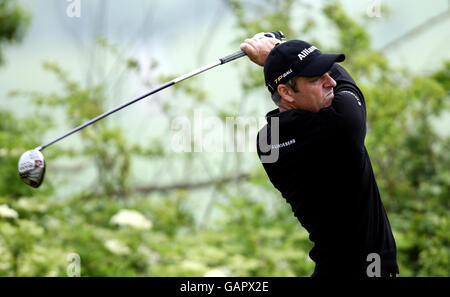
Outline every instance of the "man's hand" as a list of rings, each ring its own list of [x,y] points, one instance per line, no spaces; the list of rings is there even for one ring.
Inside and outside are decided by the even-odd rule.
[[[258,33],[250,39],[246,39],[240,46],[240,49],[244,51],[250,59],[252,61],[260,66],[264,66],[265,59],[269,53],[275,45],[282,42],[276,38],[268,37],[264,36],[264,33]]]

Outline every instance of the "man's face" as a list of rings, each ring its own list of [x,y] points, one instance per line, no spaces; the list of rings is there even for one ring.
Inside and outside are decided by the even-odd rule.
[[[320,76],[314,77],[298,77],[296,81],[296,88],[298,91],[293,94],[297,108],[313,112],[317,112],[321,109],[330,106],[334,97],[333,88],[337,85],[328,72]]]

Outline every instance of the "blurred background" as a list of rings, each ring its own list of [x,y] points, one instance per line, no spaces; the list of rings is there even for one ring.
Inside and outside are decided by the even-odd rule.
[[[78,125],[160,84],[238,50],[241,42],[259,32],[282,30],[289,39],[304,39],[318,46],[321,50],[346,53],[344,64],[365,94],[368,111],[368,130],[366,142],[382,197],[397,242],[400,276],[450,276],[449,204],[450,198],[450,116],[449,112],[450,58],[449,44],[450,1],[398,1],[216,0],[149,1],[61,0],[0,0],[0,276],[310,276],[315,266],[308,256],[312,244],[288,205],[268,180],[254,149],[256,133],[264,124],[265,113],[275,108],[264,85],[262,70],[245,57],[192,78],[129,107],[44,150],[47,166],[46,179],[39,189],[30,188],[18,177],[17,162],[23,152],[46,143]],[[225,147],[243,140],[245,149]],[[236,120],[237,124],[227,127],[227,118]],[[177,149],[180,134],[184,150]]]

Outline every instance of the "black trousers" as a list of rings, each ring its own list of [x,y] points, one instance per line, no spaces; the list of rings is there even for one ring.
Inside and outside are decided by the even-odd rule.
[[[314,278],[349,278],[364,279],[371,278],[367,274],[365,266],[361,268],[355,267],[348,269],[347,268],[341,269],[335,269],[340,266],[337,265],[328,267],[319,265],[316,265],[315,269],[311,277]],[[389,278],[394,278],[397,276],[396,273],[386,272],[381,272],[380,277]],[[340,267],[346,267],[344,264]]]

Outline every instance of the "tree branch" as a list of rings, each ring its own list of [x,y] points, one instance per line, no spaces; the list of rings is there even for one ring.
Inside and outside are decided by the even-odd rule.
[[[250,174],[245,173],[234,176],[221,178],[203,181],[198,182],[186,183],[177,183],[163,186],[157,185],[143,186],[139,186],[133,189],[134,192],[144,193],[147,194],[153,192],[166,192],[181,189],[193,189],[202,188],[210,186],[231,183],[236,183],[241,182],[247,180],[250,176]]]
[[[449,8],[445,11],[439,14],[428,19],[428,20],[421,24],[415,27],[406,33],[385,45],[381,49],[385,51],[389,50],[399,44],[406,40],[411,38],[429,29],[434,25],[435,25],[444,21],[449,17],[450,17],[450,0],[449,3]]]

